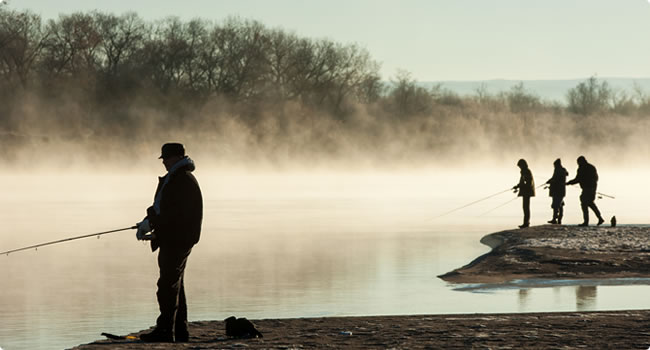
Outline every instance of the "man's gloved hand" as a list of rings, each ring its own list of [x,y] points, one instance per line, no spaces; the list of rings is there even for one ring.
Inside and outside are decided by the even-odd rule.
[[[145,235],[150,232],[151,232],[151,228],[148,219],[143,220],[143,221],[136,224],[137,230],[136,235],[137,240],[142,240],[151,239],[146,237],[151,237],[151,235]]]
[[[156,238],[155,234],[151,233],[149,234],[147,234],[143,236],[142,240],[147,241],[148,241],[152,240]]]

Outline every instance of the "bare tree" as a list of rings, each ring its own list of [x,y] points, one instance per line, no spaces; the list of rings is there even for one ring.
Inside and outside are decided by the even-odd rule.
[[[150,72],[150,77],[156,86],[163,91],[167,91],[171,88],[175,87],[179,87],[186,82],[187,76],[187,67],[184,63],[189,57],[191,53],[185,27],[178,17],[171,17],[157,23],[154,30],[152,39],[146,42],[143,51],[147,65],[146,69]]]
[[[197,94],[207,94],[209,91],[208,77],[210,73],[208,67],[202,63],[202,58],[205,57],[204,50],[209,47],[208,22],[196,19],[191,21],[187,24],[185,29],[187,37],[188,47],[188,52],[183,63],[187,74],[187,80],[185,84],[186,88]]]
[[[569,90],[567,94],[568,106],[569,111],[577,114],[588,115],[603,111],[609,108],[612,91],[606,81],[599,82],[594,75],[587,80],[578,84],[577,86]]]
[[[267,37],[269,41],[267,58],[268,72],[267,80],[272,87],[269,94],[276,98],[285,99],[290,99],[294,97],[289,90],[289,82],[291,79],[290,75],[292,54],[293,56],[298,39],[296,35],[287,33],[282,30],[273,30],[268,33]]]
[[[112,14],[94,13],[94,20],[97,26],[101,40],[101,52],[100,61],[102,70],[106,75],[115,79],[121,74],[124,68],[123,66],[131,60],[138,50],[142,49],[144,39],[147,34],[147,28],[143,20],[134,13],[127,13],[119,17]]]
[[[508,91],[504,95],[509,107],[510,111],[516,113],[524,112],[533,110],[539,108],[542,104],[539,97],[527,90],[524,86],[523,82],[519,82],[519,83],[515,85]]]
[[[44,45],[47,35],[42,29],[40,16],[27,12],[6,11],[0,9],[0,75],[6,83],[13,84],[12,82],[17,81],[22,88],[26,88],[29,82],[29,77]]]
[[[260,23],[255,21],[242,21],[237,18],[228,18],[222,27],[215,31],[214,39],[219,52],[222,57],[217,90],[227,95],[245,99],[258,95],[263,89],[264,78],[267,74],[267,69],[265,51],[269,42],[266,35],[264,26]]]
[[[432,107],[432,97],[429,91],[422,87],[417,85],[416,81],[411,77],[411,73],[404,70],[398,70],[396,77],[392,81],[393,87],[389,95],[389,97],[396,110],[397,117],[404,117],[428,112]]]
[[[48,37],[45,42],[44,53],[41,67],[43,72],[52,79],[72,79],[86,88],[93,87],[97,77],[97,72],[101,71],[101,58],[100,47],[102,43],[102,37],[93,16],[89,14],[75,13],[73,14],[60,16],[58,20],[50,20],[47,26]]]

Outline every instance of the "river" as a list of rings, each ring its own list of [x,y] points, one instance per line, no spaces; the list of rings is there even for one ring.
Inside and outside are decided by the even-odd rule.
[[[232,315],[254,319],[321,316],[474,313],[638,309],[650,309],[649,285],[602,285],[598,283],[561,283],[539,288],[528,285],[512,288],[458,290],[435,276],[466,264],[489,249],[478,242],[485,234],[516,227],[521,221],[520,203],[510,191],[443,216],[439,215],[506,189],[518,182],[518,170],[514,167],[480,173],[462,169],[409,172],[299,172],[254,174],[247,172],[196,171],[204,196],[204,224],[200,243],[194,248],[186,270],[186,288],[190,320],[223,319]],[[158,312],[155,296],[157,273],[156,257],[147,244],[135,240],[135,231],[127,231],[40,248],[0,257],[0,349],[66,348],[100,339],[100,332],[124,334],[152,327]],[[0,235],[0,251],[57,239],[131,226],[142,218],[155,190],[156,173],[106,174],[79,171],[74,173],[21,173],[0,175],[0,219],[4,226]],[[633,185],[647,176],[642,170],[634,173],[612,170],[599,189],[617,197],[597,201],[606,218],[616,213],[619,223],[648,223],[643,205],[646,195]],[[541,188],[532,203],[532,225],[539,225],[550,219],[550,199]],[[565,224],[580,223],[577,189],[568,189]],[[538,186],[547,179],[537,176]]]

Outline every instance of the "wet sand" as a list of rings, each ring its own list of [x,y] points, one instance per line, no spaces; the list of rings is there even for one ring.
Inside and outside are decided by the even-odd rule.
[[[509,230],[490,234],[482,238],[481,242],[493,248],[489,253],[479,257],[465,266],[439,276],[443,280],[453,283],[501,283],[523,279],[601,279],[624,278],[650,278],[650,228],[637,226],[601,227],[592,226],[588,227],[553,225],[544,225],[515,230]]]
[[[103,340],[73,348],[78,350],[121,349],[328,349],[549,349],[647,349],[650,345],[650,310],[637,311],[503,314],[438,315],[321,318],[252,320],[265,338],[247,339],[226,339],[223,321],[191,322],[190,327],[190,342],[174,344],[166,343],[152,344],[114,340]]]

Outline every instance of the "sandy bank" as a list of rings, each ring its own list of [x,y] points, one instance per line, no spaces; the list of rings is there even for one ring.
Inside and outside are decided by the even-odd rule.
[[[544,225],[523,229],[502,231],[482,237],[481,242],[493,248],[489,253],[479,257],[467,265],[440,276],[443,280],[454,283],[501,283],[521,279],[595,279],[618,278],[650,278],[650,227],[631,226],[613,227],[587,227],[552,225]]]
[[[194,322],[190,324],[191,339],[189,343],[171,344],[151,344],[104,340],[76,347],[75,350],[122,349],[323,349],[533,349],[647,349],[650,345],[650,310],[636,311],[556,313],[443,315],[397,316],[253,320],[265,337],[261,339],[225,339],[224,323],[220,321]]]

